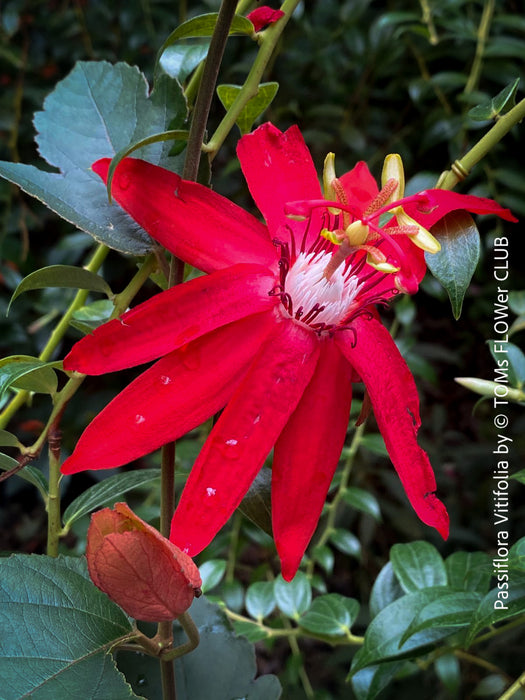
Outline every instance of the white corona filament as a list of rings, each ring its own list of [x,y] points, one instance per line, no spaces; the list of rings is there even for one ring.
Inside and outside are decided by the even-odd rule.
[[[352,274],[351,266],[347,268],[343,265],[336,269],[329,280],[324,276],[325,269],[331,258],[331,253],[322,252],[318,253],[300,253],[288,273],[286,279],[286,291],[292,302],[291,311],[295,319],[308,318],[309,313],[315,305],[324,307],[322,311],[316,314],[313,320],[314,324],[336,325],[346,317],[352,304],[355,300],[361,286],[358,277]],[[296,315],[299,310],[303,310],[299,318]]]

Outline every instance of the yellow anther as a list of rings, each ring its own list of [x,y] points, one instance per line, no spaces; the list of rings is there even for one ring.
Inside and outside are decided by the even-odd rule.
[[[335,164],[335,154],[331,152],[327,154],[324,162],[323,175],[323,187],[325,200],[334,200],[336,195],[331,183],[336,179]]]
[[[382,187],[384,187],[388,181],[393,179],[398,183],[397,187],[390,195],[387,203],[402,199],[404,195],[405,184],[404,171],[402,160],[400,154],[388,154],[385,159],[383,166],[381,179]]]
[[[327,154],[324,162],[323,175],[323,189],[325,199],[331,201],[340,201],[345,203],[346,198],[342,186],[336,177],[335,166],[335,154],[331,152]],[[336,215],[340,214],[341,210],[333,207],[329,207],[328,210],[331,214]]]
[[[438,240],[426,229],[422,226],[414,219],[404,212],[403,208],[398,206],[395,211],[397,221],[400,227],[409,226],[418,232],[414,234],[410,234],[410,240],[416,245],[425,251],[433,254],[438,252],[441,250],[441,246]]]

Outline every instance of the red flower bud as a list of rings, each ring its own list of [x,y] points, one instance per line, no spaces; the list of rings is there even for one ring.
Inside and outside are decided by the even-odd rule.
[[[189,608],[195,596],[200,596],[201,578],[198,569],[191,558],[152,527],[135,515],[125,503],[117,503],[113,510],[106,508],[93,514],[88,532],[86,553],[89,573],[94,583],[131,616],[137,619],[154,622],[165,621],[176,618]]]
[[[267,6],[262,6],[257,8],[248,14],[247,18],[253,23],[255,31],[258,32],[266,26],[276,22],[286,14],[281,10],[276,10]]]

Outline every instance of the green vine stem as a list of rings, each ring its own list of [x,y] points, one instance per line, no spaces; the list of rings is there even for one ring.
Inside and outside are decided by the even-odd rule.
[[[211,160],[214,158],[248,101],[257,94],[264,71],[271,58],[278,41],[295,8],[299,4],[299,0],[285,0],[280,8],[286,14],[258,35],[260,47],[259,51],[243,86],[210,140],[203,148]]]
[[[310,639],[324,642],[333,646],[357,645],[359,646],[364,643],[364,637],[353,635],[350,631],[339,637],[333,637],[309,632],[299,627],[278,628],[266,625],[260,620],[254,620],[231,610],[225,607],[224,612],[230,620],[245,623],[250,623],[265,633],[265,638],[271,639],[297,637]]]
[[[200,83],[201,83],[205,60],[203,60],[194,71],[190,78],[184,91],[185,98],[190,108],[194,104]],[[248,8],[253,4],[253,0],[240,0],[235,10],[235,14],[243,15]]]
[[[48,443],[49,447],[49,485],[47,501],[46,505],[48,525],[47,536],[47,555],[53,557],[57,557],[61,527],[60,490],[60,444],[61,446],[60,433],[58,427],[60,416],[57,416],[52,428],[49,433]]]
[[[186,157],[182,177],[187,180],[196,180],[197,176],[204,135],[220,66],[237,4],[236,0],[223,0],[220,8],[203,71],[191,124],[186,153]]]
[[[50,360],[55,350],[65,334],[74,313],[85,304],[89,293],[89,290],[79,290],[64,315],[54,329],[51,334],[45,346],[39,356],[39,359],[45,362]],[[4,428],[15,414],[22,407],[29,397],[31,392],[24,390],[20,390],[3,411],[0,415],[0,428]],[[84,269],[94,273],[98,272],[109,252],[109,248],[102,244],[97,246],[94,254]]]
[[[486,0],[483,10],[477,37],[477,42],[475,55],[468,80],[464,90],[464,94],[469,94],[477,88],[481,74],[484,53],[489,33],[495,5],[495,0]]]
[[[517,680],[497,699],[500,700],[510,700],[520,689],[525,688],[525,672],[523,672]]]
[[[432,45],[438,45],[439,40],[432,17],[432,13],[430,5],[428,0],[420,0],[420,2],[422,13],[422,22],[426,25],[429,35],[429,40]]]
[[[500,117],[494,125],[462,158],[455,161],[449,170],[444,172],[440,177],[436,186],[441,189],[451,190],[461,181],[467,177],[473,167],[488,154],[488,153],[509,131],[525,117],[525,99],[523,99],[508,112],[504,115]]]

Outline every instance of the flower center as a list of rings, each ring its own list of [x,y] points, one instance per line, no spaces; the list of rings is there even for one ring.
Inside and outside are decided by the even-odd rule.
[[[328,280],[325,275],[325,269],[332,256],[330,252],[322,251],[320,252],[300,253],[286,275],[281,300],[286,311],[292,318],[318,332],[329,331],[341,323],[348,315],[355,301],[361,285],[359,278],[353,274],[350,265],[338,267]]]

